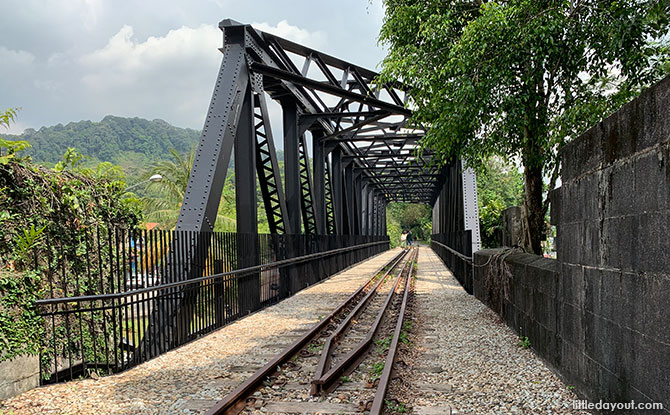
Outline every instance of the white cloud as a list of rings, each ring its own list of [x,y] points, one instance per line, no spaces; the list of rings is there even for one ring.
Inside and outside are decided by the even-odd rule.
[[[0,62],[2,62],[2,66],[9,66],[13,65],[20,66],[28,66],[32,64],[35,60],[35,56],[29,52],[22,50],[12,50],[7,48],[3,46],[0,46]]]
[[[310,47],[314,49],[323,49],[327,42],[327,36],[325,32],[319,31],[311,32],[288,23],[287,20],[281,20],[275,27],[266,22],[258,23],[252,23],[253,27],[259,30],[270,33],[275,35]]]
[[[87,87],[108,89],[121,85],[131,85],[141,80],[145,76],[161,78],[166,73],[174,75],[173,67],[184,67],[187,61],[193,69],[198,65],[216,62],[220,61],[221,56],[217,50],[221,42],[221,35],[219,30],[213,26],[203,25],[196,28],[183,27],[169,31],[165,36],[156,37],[152,36],[143,42],[137,42],[133,37],[133,28],[125,24],[108,42],[106,46],[81,57],[80,62],[90,69],[83,79]]]

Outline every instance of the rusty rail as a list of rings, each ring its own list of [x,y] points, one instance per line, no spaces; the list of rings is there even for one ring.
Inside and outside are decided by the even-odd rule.
[[[398,317],[392,341],[385,362],[383,371],[381,375],[370,412],[370,415],[380,415],[383,409],[386,391],[390,382],[393,367],[404,322],[405,312],[410,289],[410,281],[413,274],[413,266],[409,266],[411,267],[406,280],[402,303]],[[408,262],[412,265],[418,258],[418,248]]]
[[[346,329],[361,310],[369,301],[376,292],[383,282],[389,275],[396,266],[405,256],[408,251],[403,251],[397,259],[379,280],[375,286],[356,306],[352,311],[340,324],[337,328],[327,339],[324,345],[319,362],[315,371],[310,392],[312,395],[316,395],[320,392],[320,388],[317,382],[324,374],[330,363],[330,355],[333,344],[337,339]]]
[[[244,382],[230,392],[220,401],[206,412],[206,415],[217,415],[229,413],[239,413],[244,407],[246,403],[244,399],[252,393],[263,381],[266,377],[274,372],[282,364],[288,361],[291,357],[297,353],[325,328],[330,324],[334,317],[351,304],[362,291],[373,282],[375,278],[383,269],[391,264],[396,264],[405,253],[404,250],[378,269],[371,277],[368,281],[359,288],[346,300],[326,317],[316,324],[307,332],[272,360],[258,370]]]
[[[387,297],[386,301],[380,310],[372,326],[371,326],[365,339],[359,343],[356,347],[344,356],[344,358],[319,378],[312,380],[312,384],[318,392],[328,391],[337,380],[347,371],[355,368],[359,360],[367,350],[371,344],[374,336],[378,330],[382,320],[392,300],[398,285],[409,264],[413,263],[411,258],[404,265],[395,281],[393,286]],[[411,269],[407,274],[406,286],[410,279]]]

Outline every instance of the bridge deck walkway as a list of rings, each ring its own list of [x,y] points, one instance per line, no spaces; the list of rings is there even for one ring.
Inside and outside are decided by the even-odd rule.
[[[398,370],[403,382],[390,391],[407,406],[412,406],[414,414],[447,414],[451,413],[484,414],[585,414],[585,412],[572,409],[573,402],[578,397],[528,348],[523,348],[517,335],[504,324],[494,312],[466,292],[434,252],[429,247],[420,247],[415,292],[414,319],[418,324],[412,329],[410,355],[402,358],[412,364]]]
[[[32,390],[0,403],[0,414],[46,414],[75,415],[186,414],[203,413],[235,387],[287,346],[325,315],[334,309],[370,277],[372,273],[397,254],[399,250],[389,250],[355,265],[274,305],[232,323],[210,334],[133,368],[115,375],[44,386]]]
[[[391,383],[390,396],[411,408],[415,414],[446,414],[450,412],[482,414],[533,413],[577,414],[570,407],[575,396],[531,351],[518,346],[519,339],[488,308],[466,293],[430,248],[421,247],[413,308],[414,327],[410,331],[410,343],[398,358],[407,364],[398,366],[398,377],[403,381]],[[399,251],[390,250],[350,268],[277,304],[233,323],[211,334],[120,374],[41,387],[0,403],[0,413],[23,414],[180,414],[202,413],[342,301],[368,278],[371,273]]]

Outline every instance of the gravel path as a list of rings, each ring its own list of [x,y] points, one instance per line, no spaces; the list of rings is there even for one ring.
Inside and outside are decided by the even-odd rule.
[[[422,247],[420,251],[413,309],[414,326],[411,332],[409,348],[402,350],[399,359],[410,364],[398,364],[396,379],[391,386],[389,398],[396,398],[398,403],[411,409],[414,414],[531,414],[588,414],[588,412],[572,410],[572,401],[578,398],[531,350],[520,347],[518,336],[500,320],[498,316],[473,296],[468,295],[430,248]]]
[[[342,272],[321,283],[300,292],[276,305],[237,321],[202,338],[120,374],[96,379],[88,379],[41,387],[0,403],[0,414],[68,414],[177,414],[202,413],[256,370],[345,299],[369,278],[370,274],[400,251],[391,250]]]

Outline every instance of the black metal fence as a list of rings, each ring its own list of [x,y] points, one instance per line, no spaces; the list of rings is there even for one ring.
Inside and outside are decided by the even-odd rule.
[[[431,235],[431,247],[446,265],[469,294],[473,293],[472,245],[472,238],[471,231],[464,231],[436,234]]]
[[[355,263],[389,248],[387,236],[254,235],[249,234],[169,231],[133,231],[101,227],[93,230],[83,231],[75,247],[66,246],[58,241],[50,241],[42,272],[48,297],[36,303],[45,323],[41,359],[42,384],[81,377],[118,372],[154,357],[225,325],[249,313],[274,303]]]

